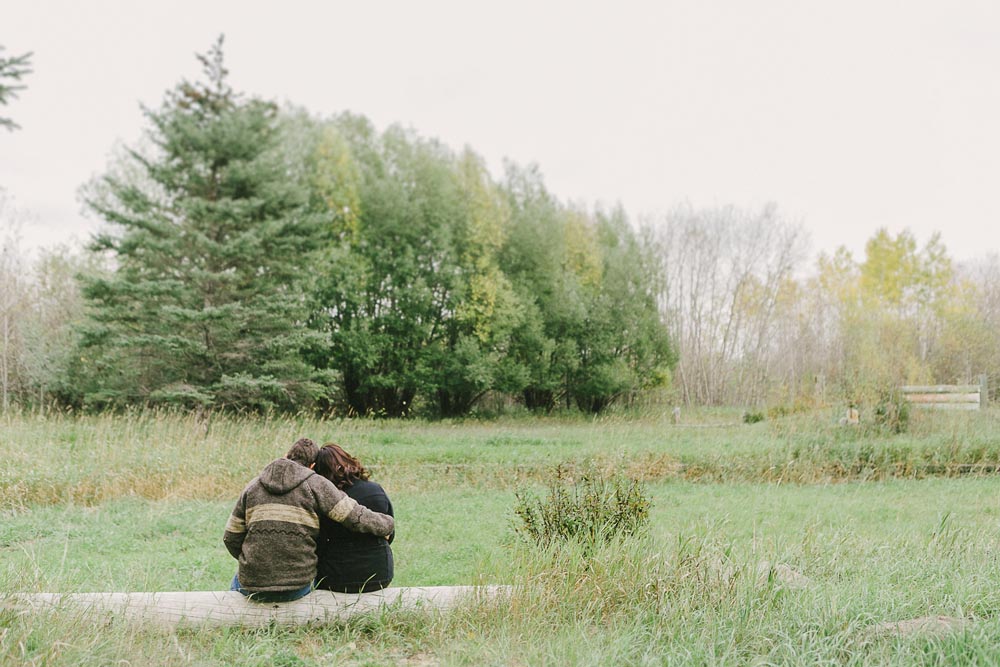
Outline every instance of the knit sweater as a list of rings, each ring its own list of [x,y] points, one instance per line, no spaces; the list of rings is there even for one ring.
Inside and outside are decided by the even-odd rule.
[[[238,576],[241,587],[252,592],[279,592],[300,589],[314,581],[317,565],[316,548],[321,516],[325,516],[353,531],[386,536],[394,531],[393,517],[374,512],[359,504],[326,479],[298,463],[287,459],[278,459],[267,466],[243,491],[226,525],[223,540],[228,550],[239,563]]]

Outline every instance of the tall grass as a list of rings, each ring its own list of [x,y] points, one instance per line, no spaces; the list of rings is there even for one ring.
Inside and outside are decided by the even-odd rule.
[[[231,504],[247,480],[300,436],[339,441],[373,467],[398,510],[397,585],[511,583],[517,588],[507,604],[469,604],[452,614],[386,612],[317,627],[162,631],[111,618],[85,621],[64,610],[30,617],[0,610],[0,665],[326,665],[883,664],[995,664],[1000,653],[1000,500],[996,479],[953,467],[1000,462],[998,413],[914,415],[904,435],[837,426],[834,414],[798,414],[749,426],[730,420],[731,414],[705,411],[696,422],[673,426],[668,418],[598,418],[507,419],[494,422],[321,421],[308,418],[261,420],[140,413],[114,417],[0,417],[0,591],[212,590],[225,586],[235,564],[219,543]],[[571,472],[606,467],[643,480],[652,498],[648,532],[586,547],[569,541],[533,546],[514,537],[515,488],[542,489],[556,464]],[[877,623],[938,614],[968,619],[967,629],[948,635],[883,636],[872,632]],[[788,586],[765,563],[786,566],[809,578],[806,587]]]
[[[996,564],[981,565],[988,550],[983,542],[957,549],[959,541],[941,542],[926,534],[905,548],[891,539],[885,546],[901,548],[863,567],[881,548],[872,542],[853,559],[844,550],[811,571],[813,586],[794,590],[758,570],[759,559],[776,560],[783,555],[772,547],[731,542],[711,530],[679,533],[666,540],[652,537],[622,539],[587,550],[572,542],[541,547],[520,543],[510,547],[503,571],[482,572],[484,578],[506,577],[518,584],[509,602],[472,604],[450,614],[386,612],[322,626],[293,629],[160,631],[111,619],[95,628],[66,611],[30,620],[0,613],[3,636],[0,654],[6,664],[109,664],[121,662],[172,665],[278,664],[297,665],[350,664],[549,664],[582,665],[615,664],[967,664],[966,659],[1000,655],[999,597],[985,585],[1000,573]],[[876,622],[930,614],[950,614],[974,619],[968,629],[952,636],[883,637],[871,632]],[[825,550],[813,537],[804,541],[804,550]]]
[[[96,504],[118,497],[219,500],[232,497],[268,461],[283,454],[294,440],[305,435],[320,442],[337,441],[361,458],[379,477],[399,488],[421,489],[434,482],[511,489],[530,481],[542,482],[554,466],[624,469],[633,478],[648,480],[677,478],[713,482],[761,481],[802,483],[994,473],[1000,464],[1000,410],[977,413],[915,413],[908,434],[886,435],[870,428],[839,427],[833,414],[799,414],[752,426],[720,421],[720,413],[707,411],[688,418],[701,420],[674,426],[667,417],[637,421],[618,416],[594,419],[579,417],[444,422],[347,420],[324,421],[306,417],[259,419],[219,416],[207,418],[151,412],[86,417],[11,415],[0,418],[0,512],[41,504]]]

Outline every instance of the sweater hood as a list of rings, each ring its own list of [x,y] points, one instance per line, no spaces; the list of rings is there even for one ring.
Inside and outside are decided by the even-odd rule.
[[[293,490],[314,474],[314,471],[294,461],[287,459],[277,459],[264,468],[259,477],[260,482],[267,491],[276,495],[283,495]]]

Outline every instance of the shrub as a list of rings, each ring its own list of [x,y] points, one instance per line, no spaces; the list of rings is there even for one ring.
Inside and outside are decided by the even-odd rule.
[[[743,414],[743,422],[747,424],[752,424],[761,422],[765,420],[765,416],[763,412],[759,411],[748,411]]]
[[[566,541],[575,541],[590,546],[613,539],[637,534],[648,526],[650,501],[642,484],[619,473],[603,474],[593,468],[576,478],[572,477],[564,466],[556,466],[554,478],[548,484],[548,496],[543,499],[527,491],[516,491],[515,514],[517,518],[515,532],[528,540],[543,546]]]
[[[895,389],[882,391],[873,411],[873,419],[876,425],[883,429],[896,434],[905,432],[909,426],[910,406],[901,392]]]

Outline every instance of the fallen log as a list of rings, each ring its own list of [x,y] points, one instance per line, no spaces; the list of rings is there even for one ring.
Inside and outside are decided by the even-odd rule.
[[[959,632],[969,628],[972,622],[967,618],[943,616],[930,616],[893,622],[884,622],[873,626],[870,630],[875,636],[907,636],[915,634],[942,635]]]
[[[473,603],[499,599],[509,594],[510,586],[437,586],[390,588],[371,593],[349,594],[317,590],[298,600],[289,602],[252,602],[236,591],[223,591],[99,593],[24,593],[5,596],[2,607],[26,614],[58,609],[77,613],[93,621],[120,618],[168,628],[176,627],[297,625],[345,620],[357,615],[384,610],[448,610],[465,603]]]

